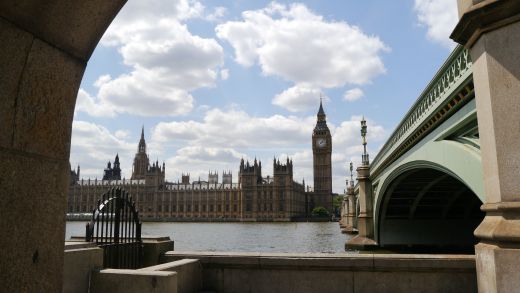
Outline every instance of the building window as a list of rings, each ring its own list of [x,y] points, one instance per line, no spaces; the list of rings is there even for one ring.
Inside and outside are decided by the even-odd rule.
[[[210,205],[210,212],[213,212],[214,210],[214,206],[212,205]]]
[[[172,212],[176,212],[176,205],[172,205]]]
[[[184,212],[184,206],[182,205],[178,208],[180,208],[180,212]]]
[[[187,212],[191,212],[191,206],[189,203],[187,206]]]
[[[220,211],[221,213],[221,207],[220,203],[217,207],[219,213]]]
[[[195,206],[194,204],[195,212],[197,212],[199,211],[199,206],[197,203]]]
[[[229,204],[226,204],[226,212],[229,212]]]
[[[206,205],[202,205],[202,211],[205,212],[206,212]]]
[[[233,211],[236,212],[237,212],[238,208],[237,210],[237,206],[236,203],[233,207]]]

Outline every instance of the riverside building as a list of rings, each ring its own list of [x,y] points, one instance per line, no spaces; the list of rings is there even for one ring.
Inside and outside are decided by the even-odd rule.
[[[331,161],[332,143],[330,133],[326,125],[325,114],[320,102],[317,124],[312,136],[313,149],[315,193],[305,186],[305,182],[295,182],[293,176],[293,161],[288,158],[284,161],[275,158],[272,163],[273,175],[264,177],[262,173],[262,163],[256,159],[252,162],[240,160],[238,176],[238,183],[233,183],[232,171],[223,171],[221,181],[217,172],[209,172],[207,181],[190,181],[190,174],[183,174],[180,182],[168,182],[165,178],[165,164],[160,165],[158,161],[151,163],[147,154],[143,128],[134,160],[131,179],[121,179],[119,157],[117,156],[113,165],[109,162],[104,171],[104,180],[80,179],[79,168],[71,171],[71,181],[68,198],[68,219],[74,219],[91,212],[96,207],[101,195],[113,187],[120,186],[131,194],[143,220],[158,221],[291,221],[308,217],[315,206],[323,206],[331,211],[332,206]]]

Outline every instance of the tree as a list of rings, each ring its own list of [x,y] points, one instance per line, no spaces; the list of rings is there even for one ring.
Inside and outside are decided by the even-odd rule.
[[[329,211],[325,208],[321,206],[317,206],[319,207],[316,207],[312,210],[311,215],[314,217],[328,217],[329,215]]]

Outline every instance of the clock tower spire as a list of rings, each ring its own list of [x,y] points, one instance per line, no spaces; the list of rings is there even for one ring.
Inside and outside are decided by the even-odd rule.
[[[321,96],[320,99],[320,104],[317,116],[317,122],[312,135],[313,162],[314,182],[314,194],[313,201],[311,204],[311,208],[322,206],[332,213],[332,177],[331,164],[332,142],[330,131],[326,122],[326,115],[322,103]]]

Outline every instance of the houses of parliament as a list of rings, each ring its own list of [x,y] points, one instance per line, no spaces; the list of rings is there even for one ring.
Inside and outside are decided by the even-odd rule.
[[[121,170],[118,154],[113,163],[107,163],[102,180],[80,179],[80,167],[71,171],[68,199],[68,218],[71,219],[93,211],[101,195],[113,187],[120,186],[132,196],[143,220],[154,221],[289,221],[303,219],[309,216],[313,208],[321,206],[332,212],[332,179],[331,164],[332,142],[330,131],[326,122],[326,116],[321,101],[316,124],[312,134],[314,188],[306,187],[304,182],[296,182],[293,178],[293,161],[288,158],[284,161],[274,158],[272,164],[273,176],[262,176],[262,162],[256,160],[252,162],[241,160],[239,165],[238,182],[233,182],[232,172],[223,172],[221,181],[217,172],[209,172],[207,181],[190,181],[190,174],[183,174],[180,181],[173,183],[165,179],[165,164],[160,165],[158,161],[150,162],[147,152],[143,128],[133,163],[132,175],[130,179],[121,179]]]

